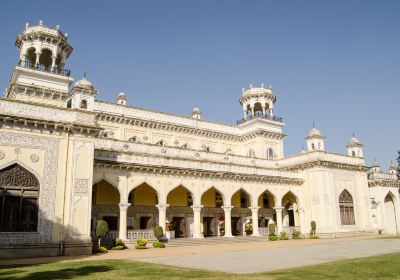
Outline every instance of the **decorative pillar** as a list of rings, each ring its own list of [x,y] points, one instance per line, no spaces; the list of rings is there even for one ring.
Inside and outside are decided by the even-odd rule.
[[[252,117],[253,119],[255,116],[254,105],[251,107]]]
[[[269,109],[271,118],[274,116],[273,108],[272,107]]]
[[[119,239],[124,240],[128,239],[127,238],[127,210],[130,205],[132,205],[129,203],[119,203],[120,212],[119,219]]]
[[[40,58],[41,52],[37,51],[35,52],[36,56],[36,60],[35,65],[39,65]]]
[[[203,206],[203,205],[194,206],[194,205],[190,207],[193,209],[194,219],[194,227],[193,238],[203,238],[202,234],[201,233],[201,210]]]
[[[252,213],[252,219],[253,231],[252,236],[259,236],[258,221],[258,211],[260,207],[256,206],[252,207],[249,207]]]
[[[282,213],[283,207],[274,207],[274,209],[276,213],[276,221],[277,219],[276,224],[277,224],[278,234],[279,234],[283,231],[282,218]]]
[[[266,105],[264,104],[262,104],[262,112],[264,118],[266,114]]]
[[[166,231],[166,210],[169,205],[170,204],[159,204],[155,206],[158,208],[159,212],[159,227],[160,225],[163,229],[164,234]]]
[[[56,56],[54,55],[52,55],[52,63],[51,68],[53,71],[55,66],[56,60]]]
[[[231,211],[233,207],[234,206],[222,206],[223,210],[224,210],[225,222],[225,232],[224,237],[234,237],[232,236],[231,223]]]
[[[247,110],[243,110],[243,114],[244,120],[247,120]]]
[[[298,210],[300,225],[300,231],[302,235],[305,235],[306,234],[305,221],[305,217],[304,210],[303,208],[299,208]]]

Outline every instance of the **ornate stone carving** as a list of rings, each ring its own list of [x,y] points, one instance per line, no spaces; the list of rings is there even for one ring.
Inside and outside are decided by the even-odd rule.
[[[119,203],[120,212],[121,211],[127,211],[127,210],[131,204],[129,203]]]
[[[21,152],[22,151],[18,148],[15,148],[14,151],[15,154],[20,154]]]
[[[0,186],[14,186],[27,187],[32,188],[39,189],[39,182],[37,178],[31,173],[19,165],[18,164],[14,164],[0,171]]]
[[[31,154],[30,159],[33,163],[34,161],[34,163],[39,161],[39,156],[36,154]]]
[[[39,201],[39,211],[38,230],[35,234],[31,232],[27,233],[8,233],[4,232],[0,234],[0,243],[3,244],[46,243],[51,242],[55,208],[55,200],[57,180],[58,159],[59,139],[29,135],[18,133],[0,132],[0,144],[17,147],[24,147],[44,150],[44,161],[45,163],[43,173],[41,178],[38,178],[40,186]],[[0,169],[4,169],[1,165]]]
[[[86,196],[88,192],[89,184],[89,179],[75,179],[74,186],[74,195],[82,196]]]

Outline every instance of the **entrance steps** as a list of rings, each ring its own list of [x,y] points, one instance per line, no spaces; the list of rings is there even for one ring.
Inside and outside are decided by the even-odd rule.
[[[193,246],[205,246],[209,245],[213,246],[223,244],[247,243],[260,242],[265,242],[267,237],[253,237],[236,236],[232,238],[224,237],[206,237],[201,239],[189,238],[182,238],[170,239],[166,245],[168,247],[172,247]]]

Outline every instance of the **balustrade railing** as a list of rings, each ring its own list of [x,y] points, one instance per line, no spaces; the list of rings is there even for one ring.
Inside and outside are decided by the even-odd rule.
[[[247,121],[254,119],[263,119],[275,121],[283,123],[283,119],[280,117],[273,116],[265,114],[260,113],[262,112],[257,112],[253,115],[251,115],[246,118],[248,119],[242,119],[238,121],[237,120],[237,125],[241,124]]]
[[[284,226],[283,229],[284,232],[285,230],[286,234],[291,235],[292,235],[294,231],[300,231],[300,226]]]
[[[46,72],[50,73],[69,77],[71,75],[71,71],[67,69],[63,69],[63,68],[57,66],[53,67],[49,67],[42,64],[34,64],[29,61],[21,61],[19,64],[19,66],[26,68],[32,69],[44,72]]]
[[[119,232],[117,231],[109,231],[106,236],[101,239],[104,241],[113,241],[111,240],[115,239],[119,237]],[[91,233],[91,237],[93,240],[97,240],[98,239],[96,235],[95,231],[92,231]]]
[[[141,229],[137,230],[128,230],[127,233],[127,238],[128,240],[132,240],[143,239],[152,240],[156,239],[154,235],[154,230],[152,229]]]
[[[269,228],[267,227],[259,227],[258,229],[259,231],[259,235],[262,236],[268,236],[269,234]]]

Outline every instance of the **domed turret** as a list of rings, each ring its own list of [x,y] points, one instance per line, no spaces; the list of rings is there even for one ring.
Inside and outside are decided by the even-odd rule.
[[[126,94],[122,91],[118,94],[117,99],[117,104],[122,105],[126,105],[127,103],[127,99]]]
[[[320,131],[313,126],[313,127],[310,131],[307,137],[305,137],[307,144],[308,151],[312,151],[317,150],[323,151],[325,150],[324,145],[324,140],[325,138]]]
[[[273,105],[276,101],[276,98],[272,91],[271,86],[265,87],[263,83],[260,87],[254,87],[251,85],[245,91],[244,87],[242,91],[242,96],[239,101],[243,108],[244,120],[252,119],[256,117],[259,118],[264,118],[272,120],[275,120],[274,116]]]
[[[363,157],[363,144],[353,135],[353,137],[351,138],[346,146],[348,153],[349,156],[358,157]]]
[[[195,119],[201,119],[201,112],[200,110],[197,106],[193,108],[192,113],[192,118]]]
[[[370,169],[371,172],[380,172],[380,165],[376,160],[374,157],[374,161]]]
[[[389,167],[389,173],[392,174],[397,175],[397,168],[393,163],[392,161]]]
[[[86,77],[86,73],[84,73],[84,76],[79,80],[75,83],[69,94],[70,94],[70,99],[68,100],[67,107],[76,109],[79,108],[79,109],[94,110],[94,99],[97,94],[97,92],[93,85]]]

